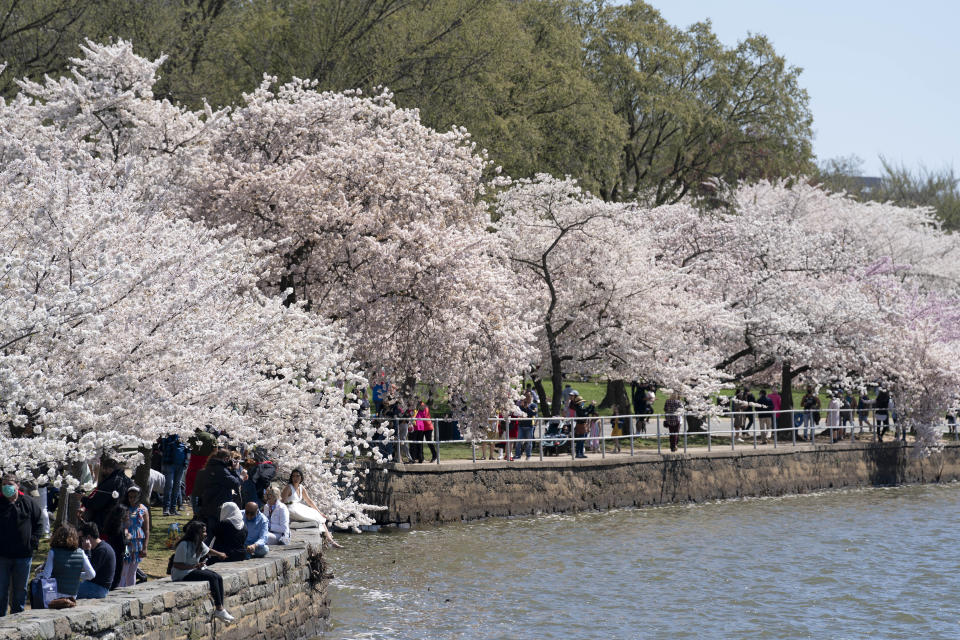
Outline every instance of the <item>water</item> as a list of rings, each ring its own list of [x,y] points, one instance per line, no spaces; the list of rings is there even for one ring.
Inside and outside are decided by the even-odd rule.
[[[332,553],[332,628],[324,639],[565,638],[955,638],[960,637],[960,611],[955,607],[959,584],[957,544],[960,484],[866,489],[777,498],[751,499],[573,515],[497,519],[418,530],[347,537],[348,548]]]

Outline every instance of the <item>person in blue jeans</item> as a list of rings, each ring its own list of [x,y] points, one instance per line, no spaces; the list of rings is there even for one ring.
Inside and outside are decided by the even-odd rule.
[[[523,451],[528,461],[531,457],[534,434],[534,419],[537,413],[537,406],[533,401],[533,397],[531,391],[526,391],[519,403],[519,409],[525,415],[519,419],[518,440],[515,445],[514,460],[519,460]]]
[[[2,496],[0,500],[0,578],[0,616],[6,616],[8,605],[11,614],[23,612],[26,601],[26,589],[33,555],[38,546],[42,527],[40,510],[32,500],[25,498],[15,475],[7,474],[2,477]]]
[[[165,477],[163,501],[163,515],[177,515],[182,505],[183,496],[181,487],[188,460],[188,450],[186,444],[182,442],[177,434],[170,434],[163,439],[161,449],[161,470]]]
[[[116,555],[111,546],[100,539],[99,529],[96,524],[92,523],[80,523],[79,530],[81,547],[88,557],[95,571],[95,577],[81,582],[78,588],[77,599],[98,599],[106,597],[112,584],[116,566]]]

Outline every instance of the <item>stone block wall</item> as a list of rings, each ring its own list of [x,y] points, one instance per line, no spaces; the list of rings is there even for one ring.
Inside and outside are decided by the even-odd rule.
[[[398,466],[388,471],[373,470],[367,478],[363,500],[387,508],[372,514],[380,524],[427,524],[489,517],[604,509],[752,496],[773,496],[837,488],[910,483],[960,481],[960,444],[947,444],[942,451],[924,459],[911,456],[911,449],[897,444],[843,443],[839,444],[758,449],[718,450],[687,454],[643,454],[572,461],[568,458],[546,459],[542,462],[496,462]]]
[[[227,610],[237,618],[234,623],[226,624],[212,617],[214,610],[207,583],[172,582],[167,578],[116,590],[103,600],[80,600],[76,608],[65,610],[28,610],[21,614],[0,618],[0,639],[21,640],[119,640],[131,638],[142,640],[198,640],[209,638],[228,640],[297,640],[318,635],[326,629],[329,617],[328,578],[320,551],[317,529],[295,531],[290,546],[272,546],[268,556],[236,563],[220,563],[211,567],[223,576]]]

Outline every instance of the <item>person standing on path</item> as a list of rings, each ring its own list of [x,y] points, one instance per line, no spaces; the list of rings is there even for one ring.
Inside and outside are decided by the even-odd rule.
[[[762,409],[758,416],[759,422],[759,429],[761,437],[761,444],[767,444],[768,433],[771,429],[773,425],[773,411],[774,404],[768,395],[766,389],[761,389],[757,404],[761,405]]]
[[[220,513],[222,505],[228,502],[236,502],[240,499],[242,482],[239,475],[239,464],[232,461],[229,451],[225,449],[218,449],[209,459],[205,468],[195,487],[196,491],[199,495],[199,514],[207,524],[208,533],[212,533],[220,520]]]
[[[882,443],[883,437],[889,430],[889,410],[890,398],[888,390],[881,388],[874,402],[874,419],[876,427],[877,440]]]
[[[665,402],[664,409],[665,416],[664,423],[670,432],[669,440],[671,453],[678,451],[680,423],[681,425],[680,414],[682,410],[682,405],[679,392],[673,391]]]
[[[839,442],[842,438],[842,431],[840,428],[840,410],[842,405],[839,392],[829,392],[830,400],[827,411],[827,427],[831,429],[832,441]]]
[[[184,478],[185,494],[190,497],[192,507],[195,517],[198,511],[199,492],[195,491],[195,486],[197,475],[206,465],[210,457],[217,448],[216,436],[207,429],[197,428],[188,442],[190,449],[190,456]]]
[[[419,399],[417,405],[417,411],[414,417],[414,423],[413,440],[415,441],[411,449],[411,456],[414,462],[420,463],[424,463],[423,443],[426,442],[430,449],[432,456],[430,462],[432,463],[436,461],[438,455],[436,446],[433,441],[434,431],[433,421],[432,421],[429,408],[424,400]]]
[[[3,543],[0,547],[0,617],[7,615],[8,604],[11,614],[23,612],[26,601],[26,590],[33,554],[38,548],[42,525],[40,511],[34,502],[25,498],[21,491],[16,476],[7,473],[2,479],[2,497],[0,497],[0,539]]]
[[[518,406],[524,417],[519,418],[518,439],[515,445],[514,459],[519,460],[522,453],[525,453],[527,461],[531,458],[534,434],[534,419],[537,413],[537,406],[533,401],[532,393],[528,390],[520,401]]]
[[[100,472],[101,480],[92,494],[82,497],[81,502],[85,510],[85,520],[95,522],[102,530],[108,513],[126,496],[127,490],[132,484],[119,463],[111,458],[102,458],[100,465]]]
[[[124,499],[124,506],[128,508],[129,518],[129,523],[127,527],[128,536],[126,536],[126,552],[122,558],[123,566],[119,583],[119,587],[132,586],[136,584],[136,573],[142,559],[147,556],[147,548],[150,530],[150,519],[149,512],[146,506],[140,502],[140,488],[134,485],[129,488]]]
[[[772,404],[773,412],[773,429],[779,429],[779,420],[782,404],[782,398],[777,389],[775,387],[768,396]],[[793,424],[791,423],[790,428],[794,428]]]
[[[161,445],[161,470],[165,479],[162,500],[163,516],[177,515],[182,505],[183,496],[181,492],[181,485],[188,462],[189,453],[186,445],[182,442],[177,434],[171,434],[164,438]],[[150,499],[149,492],[146,497],[146,502]]]
[[[820,402],[819,397],[815,394],[813,386],[807,386],[805,395],[801,398],[801,406],[803,410],[803,431],[800,439],[807,439],[812,441],[815,436],[815,420],[814,411],[819,415],[820,407]]]

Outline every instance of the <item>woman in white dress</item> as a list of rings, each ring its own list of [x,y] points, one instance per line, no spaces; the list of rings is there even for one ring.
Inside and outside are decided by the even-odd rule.
[[[331,533],[326,526],[326,516],[320,512],[303,485],[303,474],[299,469],[295,469],[290,474],[289,483],[283,490],[281,494],[281,500],[287,505],[291,521],[316,522],[324,536],[325,540],[334,548],[342,548],[342,545],[334,541]]]

